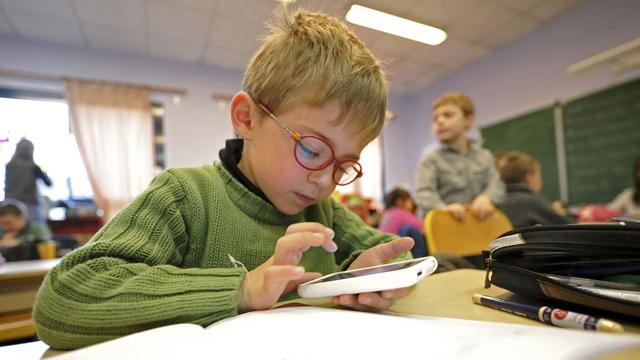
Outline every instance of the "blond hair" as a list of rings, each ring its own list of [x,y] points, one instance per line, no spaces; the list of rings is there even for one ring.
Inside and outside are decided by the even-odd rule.
[[[288,110],[292,105],[301,100],[312,106],[321,106],[330,101],[338,100],[341,110],[335,125],[343,123],[349,113],[357,120],[352,126],[358,133],[358,137],[369,142],[379,134],[383,126],[387,99],[387,84],[380,64],[358,38],[338,19],[322,14],[299,10],[291,16],[283,9],[281,24],[270,24],[268,33],[246,69],[242,88],[257,101],[261,102],[275,114]]]
[[[540,161],[530,155],[520,151],[510,150],[502,153],[496,156],[496,164],[502,180],[506,184],[516,184],[523,183],[526,176],[530,173],[534,172],[540,165]]]
[[[475,114],[475,109],[473,101],[469,97],[464,94],[460,92],[448,92],[436,99],[432,104],[432,111],[444,105],[448,105],[450,104],[459,107],[462,111],[465,117]]]

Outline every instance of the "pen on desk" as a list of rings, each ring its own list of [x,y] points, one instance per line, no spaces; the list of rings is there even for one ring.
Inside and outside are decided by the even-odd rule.
[[[474,294],[472,298],[474,303],[522,316],[548,324],[564,328],[580,329],[587,330],[609,332],[624,332],[623,327],[619,324],[610,320],[590,316],[560,309],[556,309],[546,306],[537,306],[519,303],[511,301],[484,295]]]

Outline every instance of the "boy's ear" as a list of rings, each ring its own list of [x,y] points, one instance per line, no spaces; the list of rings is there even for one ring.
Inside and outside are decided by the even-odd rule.
[[[470,114],[465,117],[466,123],[466,129],[469,130],[473,125],[475,121],[475,116],[474,114]]]
[[[231,100],[231,119],[235,131],[239,136],[245,140],[251,140],[252,136],[252,131],[256,123],[250,114],[255,113],[255,103],[249,94],[243,91],[239,91]]]
[[[528,187],[532,187],[534,180],[535,176],[535,172],[534,171],[530,171],[528,172],[527,172],[523,179],[523,184],[527,186]]]

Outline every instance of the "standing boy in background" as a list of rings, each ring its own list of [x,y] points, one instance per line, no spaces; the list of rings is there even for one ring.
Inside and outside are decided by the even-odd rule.
[[[506,200],[499,207],[509,218],[514,228],[537,225],[553,225],[568,224],[573,222],[562,214],[559,210],[555,210],[539,193],[542,187],[541,168],[539,161],[526,153],[511,150],[500,154],[497,158],[497,166],[502,179],[506,185],[507,193]]]
[[[366,172],[357,161],[364,146],[378,135],[383,125],[387,98],[387,87],[380,65],[363,44],[342,22],[325,15],[300,11],[292,17],[285,16],[282,25],[273,27],[246,69],[242,90],[231,100],[231,121],[240,139],[230,140],[221,154],[221,162],[196,168],[171,169],[160,174],[145,192],[112,220],[86,245],[67,255],[47,276],[36,299],[34,317],[39,337],[54,348],[71,349],[159,326],[187,322],[205,326],[239,313],[270,308],[283,296],[294,291],[298,284],[335,271],[378,265],[400,256],[408,257],[414,240],[381,233],[366,225],[354,214],[330,197],[336,186],[350,183]],[[334,303],[362,310],[384,310],[412,290],[406,288],[387,291],[334,297]]]
[[[420,161],[416,176],[416,201],[422,217],[432,209],[449,210],[456,219],[464,220],[466,206],[470,208],[475,216],[482,221],[493,212],[496,204],[504,200],[505,190],[494,163],[494,157],[475,140],[467,139],[467,133],[473,124],[475,111],[472,101],[464,94],[457,92],[447,93],[435,100],[432,106],[431,128],[441,144],[440,148],[428,154]]]

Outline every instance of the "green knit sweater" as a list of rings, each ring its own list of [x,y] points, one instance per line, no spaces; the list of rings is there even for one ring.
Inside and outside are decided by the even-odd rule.
[[[304,255],[300,264],[307,270],[326,274],[336,270],[336,263],[343,269],[364,249],[393,238],[368,226],[341,204],[330,198],[307,208],[298,215],[288,216],[246,189],[218,162],[212,166],[168,170],[157,176],[148,189],[96,234],[88,244],[68,254],[47,276],[37,296],[33,316],[40,339],[56,349],[73,349],[151,328],[170,324],[188,322],[207,326],[217,321],[237,314],[236,299],[245,272],[230,262],[229,254],[252,270],[272,256],[277,241],[292,223],[314,221],[334,229],[338,251],[330,254],[321,248],[311,248]]]

